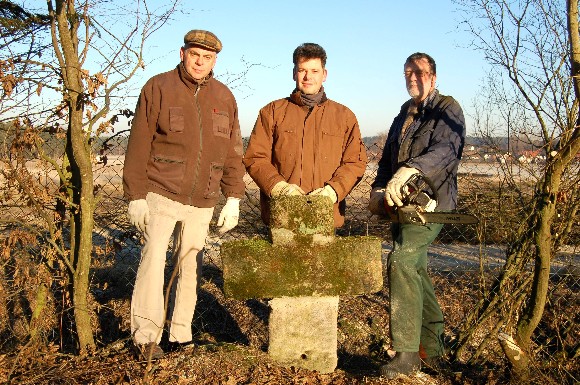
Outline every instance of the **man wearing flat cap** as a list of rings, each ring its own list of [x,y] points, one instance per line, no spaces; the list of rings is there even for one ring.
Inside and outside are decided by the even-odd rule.
[[[221,234],[237,226],[239,214],[239,202],[244,193],[242,154],[243,150],[236,101],[231,91],[212,76],[217,56],[223,44],[212,32],[192,29],[184,37],[184,44],[180,50],[180,62],[175,69],[155,76],[148,80],[140,93],[130,134],[124,167],[123,179],[124,195],[129,201],[128,215],[130,220],[143,234],[144,242],[131,303],[131,330],[134,341],[144,359],[157,359],[163,355],[160,343],[166,320],[170,320],[167,339],[174,347],[192,342],[191,324],[197,299],[196,292],[201,273],[202,253],[214,209],[221,193],[227,198],[217,223]],[[172,282],[171,308],[166,318],[164,293],[164,269],[167,249],[172,235],[174,239],[173,251],[176,275]]]

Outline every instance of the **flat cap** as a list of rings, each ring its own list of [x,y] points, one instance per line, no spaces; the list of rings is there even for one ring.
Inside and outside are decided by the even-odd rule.
[[[184,39],[184,44],[186,45],[191,44],[200,46],[209,50],[215,51],[216,53],[220,52],[222,48],[222,44],[215,34],[211,32],[203,30],[192,30],[185,34]]]

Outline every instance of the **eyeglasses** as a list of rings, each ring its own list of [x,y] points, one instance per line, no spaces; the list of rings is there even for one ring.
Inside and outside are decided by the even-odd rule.
[[[431,74],[429,71],[425,71],[417,70],[415,71],[406,71],[404,72],[404,76],[405,78],[409,78],[413,75],[411,74],[415,74],[416,77],[419,78],[425,77]]]

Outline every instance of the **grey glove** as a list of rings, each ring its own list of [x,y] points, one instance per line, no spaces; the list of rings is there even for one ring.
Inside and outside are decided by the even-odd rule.
[[[128,208],[128,213],[129,219],[132,224],[137,227],[139,231],[144,232],[149,220],[149,210],[147,202],[145,199],[138,199],[136,200],[130,201]]]
[[[421,172],[415,168],[404,166],[399,168],[388,183],[386,187],[385,198],[389,206],[403,206],[403,196],[401,190],[407,181],[414,175]]]

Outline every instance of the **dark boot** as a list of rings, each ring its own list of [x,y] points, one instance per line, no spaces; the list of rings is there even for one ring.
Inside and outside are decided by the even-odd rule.
[[[182,342],[168,341],[166,345],[166,349],[171,352],[181,351],[185,352],[186,351],[193,353],[196,347],[195,343],[191,341],[186,342]]]
[[[394,358],[390,362],[380,367],[380,374],[388,379],[392,379],[396,378],[400,375],[406,375],[408,376],[416,374],[421,369],[421,361],[418,352],[397,352]]]
[[[431,357],[421,358],[421,370],[426,373],[432,375],[436,375],[449,369],[447,364],[441,356],[435,356]]]
[[[138,355],[138,359],[146,361],[150,361],[148,360],[155,361],[160,359],[164,356],[164,352],[162,349],[157,343],[153,342],[148,342],[150,343],[136,345]]]

